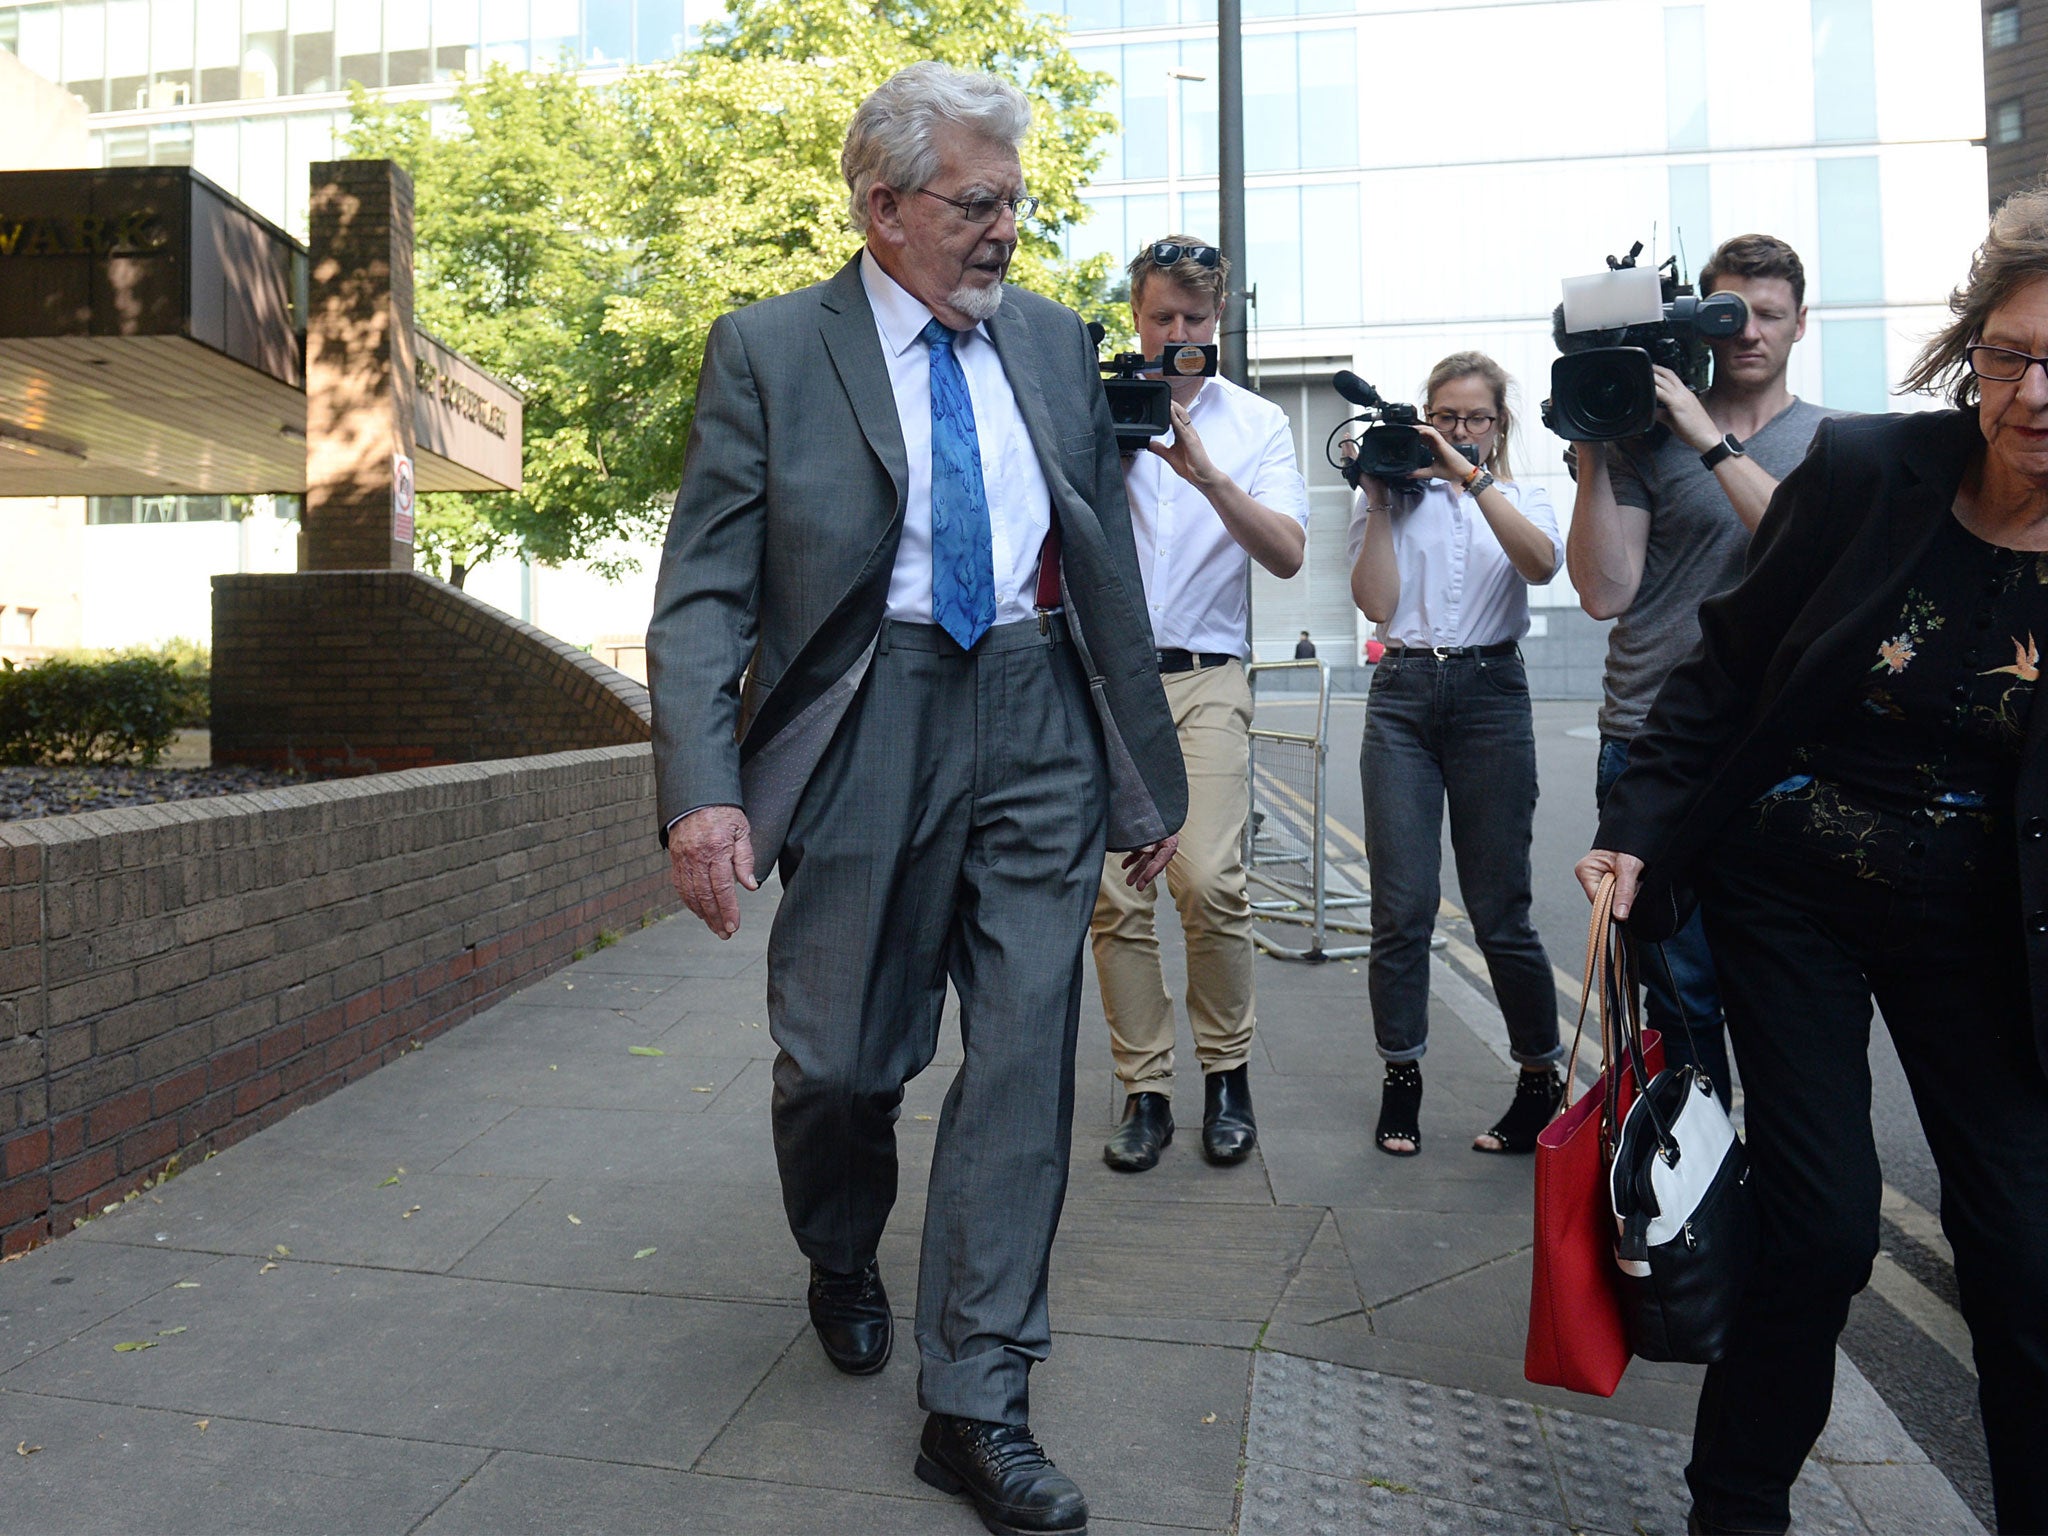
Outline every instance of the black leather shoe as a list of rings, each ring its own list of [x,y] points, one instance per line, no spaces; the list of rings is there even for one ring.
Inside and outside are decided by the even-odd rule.
[[[1205,1111],[1203,1127],[1203,1152],[1208,1161],[1217,1165],[1230,1165],[1242,1162],[1257,1143],[1257,1130],[1248,1083],[1248,1065],[1242,1065],[1226,1071],[1209,1074],[1205,1077]]]
[[[862,1269],[845,1275],[813,1264],[807,1300],[811,1321],[826,1355],[840,1371],[859,1376],[877,1373],[888,1363],[893,1341],[893,1319],[875,1260]]]
[[[1111,1168],[1124,1172],[1146,1172],[1157,1164],[1162,1149],[1171,1142],[1175,1130],[1168,1095],[1155,1092],[1136,1092],[1128,1095],[1122,1120],[1104,1147],[1104,1159]]]
[[[986,1530],[998,1536],[1087,1536],[1088,1504],[1076,1484],[1052,1464],[1027,1426],[1001,1424],[934,1413],[927,1417],[914,1470],[920,1480],[948,1494],[964,1494],[972,1501]]]

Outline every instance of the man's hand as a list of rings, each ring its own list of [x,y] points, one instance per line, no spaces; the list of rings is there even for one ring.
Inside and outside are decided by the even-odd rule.
[[[1141,889],[1148,887],[1166,867],[1173,857],[1178,845],[1177,833],[1127,853],[1122,860],[1122,867],[1126,872],[1126,884],[1132,888]]]
[[[1155,437],[1145,444],[1148,450],[1162,459],[1184,480],[1197,489],[1206,492],[1222,478],[1193,427],[1188,411],[1176,400],[1171,406],[1172,440],[1170,445]]]
[[[1595,899],[1603,877],[1610,873],[1617,877],[1612,912],[1618,921],[1627,917],[1637,891],[1644,866],[1643,861],[1632,855],[1609,850],[1594,848],[1578,862],[1574,871],[1590,902]]]
[[[1679,438],[1696,452],[1704,453],[1722,440],[1723,432],[1713,421],[1702,401],[1672,370],[1661,365],[1653,365],[1659,417]]]
[[[757,889],[748,817],[738,806],[717,805],[698,808],[679,820],[670,831],[668,843],[672,881],[681,900],[722,940],[732,937],[741,926],[734,881],[750,891]]]

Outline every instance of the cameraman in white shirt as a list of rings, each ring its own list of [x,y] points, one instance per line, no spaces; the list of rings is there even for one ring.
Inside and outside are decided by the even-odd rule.
[[[1401,482],[1361,476],[1350,528],[1353,597],[1386,647],[1371,680],[1361,765],[1373,901],[1368,983],[1376,1043],[1387,1065],[1375,1143],[1391,1156],[1420,1151],[1421,1059],[1427,1049],[1430,939],[1439,905],[1443,809],[1447,801],[1459,882],[1521,1072],[1511,1108],[1472,1144],[1483,1152],[1526,1153],[1555,1112],[1562,1090],[1556,997],[1550,964],[1531,923],[1531,840],[1537,785],[1531,701],[1518,643],[1529,628],[1528,588],[1552,580],[1565,558],[1556,516],[1542,488],[1515,485],[1507,458],[1512,423],[1507,372],[1481,352],[1460,352],[1442,360],[1429,375],[1419,435],[1432,461]]]
[[[1242,848],[1249,807],[1248,763],[1251,698],[1246,676],[1251,560],[1284,580],[1300,570],[1306,549],[1307,495],[1283,410],[1221,377],[1173,379],[1172,431],[1126,461],[1126,488],[1162,680],[1187,768],[1189,806],[1177,852],[1164,873],[1186,937],[1189,1018],[1205,1084],[1203,1154],[1214,1164],[1240,1163],[1257,1142],[1247,1063],[1254,1030],[1252,922]],[[1112,1168],[1133,1173],[1152,1168],[1173,1132],[1174,1017],[1162,974],[1154,920],[1155,886],[1133,890],[1107,865],[1092,923],[1093,947],[1116,1068],[1127,1094],[1123,1117],[1103,1154]],[[1230,268],[1214,245],[1175,234],[1145,247],[1129,265],[1131,300],[1142,355],[1155,358],[1166,346],[1213,342]]]

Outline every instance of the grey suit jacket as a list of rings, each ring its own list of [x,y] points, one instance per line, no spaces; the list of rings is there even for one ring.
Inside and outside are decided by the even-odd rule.
[[[708,335],[682,484],[665,543],[647,649],[661,837],[672,819],[704,804],[741,804],[751,821],[757,869],[777,858],[796,803],[865,675],[879,637],[907,499],[907,463],[892,388],[856,257],[828,281],[721,316]],[[1114,434],[1091,343],[1073,311],[1013,286],[988,327],[1049,486],[1061,538],[1064,608],[1102,725],[1111,783],[1110,848],[1134,849],[1179,829],[1187,808],[1184,766],[1158,673]]]

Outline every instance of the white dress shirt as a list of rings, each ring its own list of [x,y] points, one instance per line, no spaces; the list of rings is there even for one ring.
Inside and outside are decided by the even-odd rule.
[[[993,577],[997,625],[1034,616],[1041,549],[1051,525],[1050,493],[1000,359],[984,325],[970,331],[956,334],[954,350],[967,384],[972,405],[992,535]],[[886,617],[903,622],[932,623],[930,349],[921,334],[934,315],[886,273],[870,252],[862,252],[861,274],[890,376],[908,464],[907,502],[904,525],[887,597]]]
[[[1400,593],[1392,616],[1375,631],[1381,642],[1415,647],[1489,645],[1522,638],[1529,629],[1528,583],[1511,564],[1478,504],[1446,481],[1432,478],[1420,497],[1395,496],[1390,516]],[[1563,565],[1564,547],[1550,499],[1543,489],[1499,480],[1496,488],[1549,539],[1554,556],[1548,579]],[[1349,553],[1354,568],[1364,543],[1367,517],[1365,492],[1355,495],[1349,531]]]
[[[1157,648],[1247,657],[1250,561],[1207,498],[1156,455],[1141,449],[1125,472],[1140,568]],[[1189,408],[1190,419],[1213,463],[1259,504],[1308,526],[1308,503],[1288,420],[1282,408],[1218,376],[1206,380]]]

